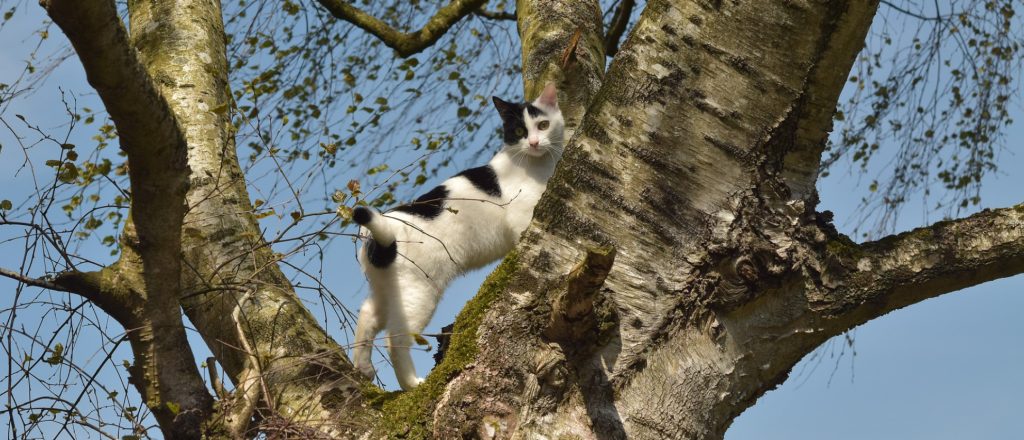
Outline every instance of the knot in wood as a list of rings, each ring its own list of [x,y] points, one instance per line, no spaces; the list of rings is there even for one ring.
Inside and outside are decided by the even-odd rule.
[[[751,284],[756,283],[761,276],[757,267],[750,257],[744,256],[737,259],[734,264],[734,272],[745,282]]]

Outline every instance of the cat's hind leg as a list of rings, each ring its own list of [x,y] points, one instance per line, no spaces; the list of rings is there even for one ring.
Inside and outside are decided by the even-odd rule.
[[[373,293],[364,302],[360,309],[358,321],[355,333],[355,343],[353,347],[353,365],[366,376],[371,379],[375,377],[376,371],[371,360],[375,336],[382,330],[385,324],[386,316],[383,312],[384,304],[379,304]]]
[[[397,298],[400,303],[392,303],[387,323],[389,356],[393,365],[398,381],[403,390],[409,390],[420,384],[424,380],[417,376],[410,352],[412,347],[429,322],[435,310],[439,297],[435,287],[430,282],[410,283],[404,284]]]

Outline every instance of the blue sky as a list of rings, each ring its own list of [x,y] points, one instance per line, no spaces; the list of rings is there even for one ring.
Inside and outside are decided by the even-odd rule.
[[[726,435],[728,440],[761,439],[1018,439],[1024,431],[1024,377],[1019,373],[1024,370],[1024,320],[1018,317],[1024,309],[1024,276],[1019,275],[930,300],[875,320],[854,330],[852,348],[841,339],[827,344],[799,364],[784,384],[764,396],[755,406],[739,417]],[[79,63],[73,59],[60,66],[36,94],[16,101],[0,115],[7,123],[18,124],[15,113],[51,129],[60,130],[62,107],[58,86],[81,93],[80,104],[98,107],[84,80]],[[1008,137],[1007,147],[999,157],[1001,172],[986,179],[980,208],[1009,206],[1024,201],[1024,158],[1016,152],[1024,131],[1018,123]],[[339,239],[325,252],[325,282],[348,309],[356,311],[367,292],[353,254],[354,244]],[[823,209],[833,210],[839,230],[850,234],[855,225],[843,221],[853,216],[870,180],[841,166],[819,184]],[[0,130],[0,198],[23,198],[31,186],[31,176],[26,169],[15,176],[23,155],[7,130]],[[427,333],[433,333],[452,321],[464,302],[474,293],[489,269],[465,276],[450,287]],[[33,43],[17,22],[0,32],[5,50],[0,51],[0,83],[8,82],[21,70],[26,48]],[[59,326],[59,316],[31,308],[19,315],[19,324],[27,329],[37,328],[44,339]],[[940,218],[912,202],[898,221],[898,231],[923,225]],[[16,242],[3,242],[11,233],[0,228],[0,267],[19,268],[21,252]],[[99,366],[101,344],[84,343],[75,348],[77,357]],[[0,278],[0,308],[7,310],[13,302],[14,282]],[[417,367],[424,376],[433,364],[431,352],[415,352]],[[26,290],[22,295],[78,304],[64,295]],[[116,368],[107,367],[98,380],[125,387]],[[32,150],[31,157],[39,161],[51,158],[56,152],[45,143]],[[329,325],[331,334],[344,345],[352,334],[333,321]],[[382,364],[378,366],[385,388],[397,389],[390,367]],[[80,129],[73,133],[73,143],[90,146],[91,130]],[[109,249],[91,245],[79,249],[82,254],[106,255]],[[322,317],[318,298],[306,298],[310,310]],[[42,180],[53,178],[50,169],[38,165],[35,171]],[[112,357],[115,365],[131,356],[123,347]],[[192,337],[198,357],[206,357],[200,338]],[[22,387],[14,389],[21,401],[30,393]],[[0,375],[7,377],[7,363],[0,363]],[[38,357],[42,347],[26,347]],[[340,175],[339,187],[352,176]],[[120,330],[99,316],[97,320]],[[5,323],[9,311],[0,314]],[[354,177],[366,170],[353,170]],[[75,431],[84,437],[89,431]],[[384,362],[378,353],[374,360]],[[38,10],[33,3],[25,7]]]

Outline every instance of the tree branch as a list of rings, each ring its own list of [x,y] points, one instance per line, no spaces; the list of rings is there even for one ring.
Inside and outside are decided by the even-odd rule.
[[[51,290],[64,292],[77,293],[70,290],[63,286],[58,285],[47,279],[33,278],[5,268],[0,268],[0,275],[23,283],[32,286]]]
[[[863,47],[866,36],[878,8],[878,0],[858,0],[839,3],[832,7],[826,26],[820,29],[824,34],[820,41],[803,87],[801,99],[784,122],[780,123],[775,133],[784,134],[782,138],[769,143],[769,156],[782,159],[782,175],[794,198],[805,199],[816,193],[815,189],[822,152],[832,128],[836,105],[857,55]],[[786,123],[795,125],[795,137],[790,127],[785,127]]]
[[[123,295],[111,286],[103,286],[104,271],[110,270],[105,268],[101,271],[91,272],[68,271],[41,278],[35,278],[4,268],[0,268],[0,275],[23,283],[27,285],[50,290],[76,294],[94,303],[117,320],[123,327],[130,328],[134,326],[135,320],[131,311],[137,304],[134,297],[127,294]]]
[[[556,83],[559,93],[559,105],[566,122],[565,140],[569,140],[579,124],[588,105],[595,95],[602,82],[606,63],[602,34],[603,27],[600,4],[593,0],[561,1],[517,0],[516,5],[519,32],[522,43],[522,72],[524,83],[525,98],[529,100],[537,97],[548,82]]]
[[[630,17],[635,4],[635,0],[622,0],[617,9],[606,34],[604,42],[606,56],[614,56],[618,50],[619,44],[629,22]]]
[[[393,28],[386,23],[375,17],[362,11],[343,0],[318,0],[334,17],[347,21],[380,39],[384,44],[393,49],[402,57],[407,57],[420,52],[429,47],[448,31],[454,24],[467,15],[473,13],[485,4],[487,0],[454,0],[446,6],[441,8],[420,30],[413,32],[402,32]]]
[[[849,243],[845,245],[832,243],[831,247],[849,273],[841,279],[839,287],[821,303],[818,312],[827,318],[836,318],[837,331],[841,331],[892,311],[918,302],[978,284],[1024,272],[1024,203],[1014,207],[984,211],[966,218],[942,222],[858,246]]]
[[[517,19],[517,15],[513,12],[499,11],[491,11],[481,8],[481,9],[474,11],[473,14],[487,19],[494,20],[504,20],[508,21]]]
[[[116,266],[116,290],[144,300],[128,310],[134,322],[129,336],[135,361],[129,369],[129,381],[138,389],[167,438],[199,438],[214,403],[197,369],[181,318],[181,239],[188,183],[187,146],[185,137],[168,102],[157,89],[136,52],[112,0],[42,0],[41,4],[70,40],[83,64],[89,83],[96,89],[118,131],[122,150],[127,153],[132,194],[130,213],[122,234],[122,255]]]
[[[168,104],[155,87],[128,41],[126,31],[118,15],[114,2],[106,0],[43,0],[41,4],[49,15],[67,36],[82,62],[89,83],[98,93],[117,128],[122,148],[130,155],[137,153],[145,154],[130,164],[131,168],[147,167],[138,171],[157,172],[170,169],[176,173],[184,172],[184,157],[185,139],[177,124]],[[134,197],[138,190],[133,184]]]

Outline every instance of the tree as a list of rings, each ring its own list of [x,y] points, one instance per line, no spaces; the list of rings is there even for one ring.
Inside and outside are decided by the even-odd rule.
[[[218,2],[129,2],[127,32],[113,1],[46,0],[41,5],[71,43],[116,129],[130,186],[116,262],[96,270],[78,271],[74,262],[45,278],[5,269],[3,274],[30,285],[79,295],[123,325],[134,357],[129,377],[167,438],[239,436],[251,429],[282,437],[358,437],[368,432],[399,437],[554,438],[593,432],[600,438],[721,438],[732,419],[782,380],[797,361],[828,338],[892,310],[968,286],[1024,272],[1024,207],[997,209],[860,244],[834,230],[830,213],[817,211],[816,182],[839,98],[878,9],[879,1],[780,2],[648,1],[622,45],[618,41],[630,22],[635,2],[624,0],[606,9],[596,1],[519,0],[515,8],[521,47],[524,91],[531,97],[549,80],[560,85],[562,109],[575,133],[523,239],[457,318],[445,357],[421,386],[409,393],[385,394],[354,371],[343,350],[299,301],[295,286],[282,271],[285,259],[268,245],[280,240],[263,235],[236,149],[243,124],[231,115],[257,115],[260,95],[304,96],[316,87],[280,90],[280,69],[269,68],[237,91],[229,90],[229,47]],[[395,28],[403,3],[380,9],[381,19],[340,0],[319,0],[323,10],[366,31],[405,58],[422,51],[472,13],[507,20],[507,14],[480,10],[485,1],[455,0],[439,8],[416,32],[403,33]],[[182,312],[192,322],[236,388],[209,393],[187,339]],[[335,197],[342,220],[355,201],[387,206],[393,196],[365,197],[357,181]],[[66,155],[54,165],[59,180],[77,181],[81,172]],[[991,3],[994,16],[1013,17],[1012,3]],[[271,151],[275,136],[257,125],[254,132]],[[338,102],[326,101],[296,115],[305,119]],[[290,227],[313,215],[299,204]],[[248,47],[276,44],[256,32]],[[309,125],[295,124],[292,137],[309,136]],[[340,145],[323,143],[326,162]],[[601,11],[612,11],[607,37]],[[280,58],[316,53],[295,49]],[[1011,57],[1015,45],[996,46]],[[299,5],[288,2],[281,9],[298,12]],[[328,36],[307,47],[330,45]],[[326,227],[302,237],[325,235]],[[62,362],[57,349],[48,361]],[[616,53],[606,70],[606,53]]]

